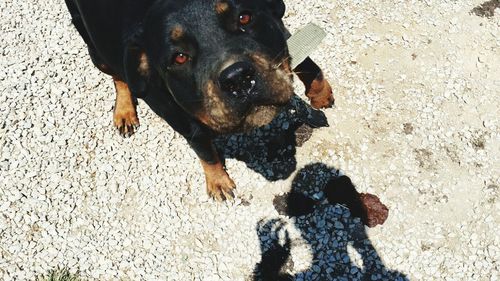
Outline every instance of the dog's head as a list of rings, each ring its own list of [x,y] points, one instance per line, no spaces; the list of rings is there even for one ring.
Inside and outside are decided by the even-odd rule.
[[[193,0],[191,1],[160,1],[152,7],[144,25],[143,44],[144,51],[136,64],[139,70],[139,77],[155,75],[161,80],[177,104],[190,114],[209,127],[218,132],[231,132],[265,125],[273,119],[280,107],[289,101],[293,92],[288,52],[282,18],[285,8],[283,0]]]

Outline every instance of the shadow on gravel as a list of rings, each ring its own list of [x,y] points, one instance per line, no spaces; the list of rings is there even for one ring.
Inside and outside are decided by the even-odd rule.
[[[298,172],[292,183],[292,191],[284,196],[277,196],[273,202],[276,209],[281,215],[292,217],[293,224],[300,232],[301,239],[291,239],[287,228],[291,227],[282,217],[260,222],[255,230],[260,238],[262,255],[261,262],[255,265],[253,281],[310,280],[326,281],[335,280],[408,280],[404,274],[387,270],[370,241],[365,230],[365,225],[373,227],[384,222],[388,215],[388,209],[372,194],[359,194],[348,177],[339,175],[339,171],[320,163],[316,163],[305,167]],[[313,109],[296,95],[291,102],[277,118],[268,125],[244,134],[236,134],[220,137],[214,142],[223,159],[232,158],[245,162],[248,167],[264,176],[269,182],[286,179],[297,170],[296,148],[301,146],[311,137],[313,129],[329,125],[323,112]],[[301,248],[304,246],[311,249],[312,265],[306,270],[296,270],[291,255],[291,250],[295,247]],[[348,252],[349,247],[359,255],[357,266]]]
[[[364,225],[373,226],[384,223],[389,211],[374,195],[358,193],[348,177],[339,175],[338,171],[323,164],[314,164],[305,167],[298,173],[293,182],[291,192],[284,196],[277,196],[273,202],[277,210],[280,214],[292,217],[293,225],[300,233],[301,239],[291,239],[288,229],[292,226],[283,219],[278,218],[260,222],[255,229],[260,239],[262,256],[260,262],[255,266],[253,281],[312,280],[410,280],[403,274],[395,271],[391,271],[386,268],[367,235]],[[300,249],[309,248],[312,257],[310,266],[305,270],[294,270],[295,265],[291,257],[291,251],[295,246]],[[347,251],[351,247],[351,254]]]
[[[297,162],[295,157],[296,151],[296,147],[301,145],[311,137],[313,128],[323,127],[328,126],[326,117],[322,111],[312,109],[310,106],[298,97],[294,96],[290,104],[270,124],[247,133],[237,134],[222,136],[215,140],[216,149],[221,152],[221,159],[233,158],[245,162],[249,168],[264,176],[268,181],[275,181],[288,178],[296,169]]]

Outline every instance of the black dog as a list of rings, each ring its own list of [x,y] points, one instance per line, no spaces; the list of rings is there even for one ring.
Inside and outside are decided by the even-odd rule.
[[[232,190],[236,186],[226,172],[211,141],[215,135],[246,130],[268,124],[293,95],[292,74],[286,40],[289,35],[282,21],[285,10],[285,6],[282,0],[113,0],[65,0],[74,24],[87,45],[93,62],[101,71],[112,76],[116,89],[116,102],[114,112],[114,123],[122,135],[131,135],[139,124],[136,112],[137,98],[141,98],[174,129],[183,135],[200,158],[206,177],[207,191],[210,196],[220,200],[234,197]],[[294,70],[306,86],[306,94],[315,108],[328,107],[333,103],[332,89],[313,60],[307,59]]]

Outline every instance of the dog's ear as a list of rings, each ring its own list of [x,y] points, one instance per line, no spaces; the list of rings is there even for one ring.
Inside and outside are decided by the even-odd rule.
[[[284,0],[265,0],[268,6],[269,7],[270,7],[273,13],[273,15],[277,17],[277,18],[281,18],[284,16],[286,7],[283,1]]]
[[[151,75],[150,70],[148,58],[143,48],[135,44],[131,44],[125,49],[124,60],[125,75],[126,81],[134,97],[139,98],[143,98],[146,96],[148,88],[148,83]]]

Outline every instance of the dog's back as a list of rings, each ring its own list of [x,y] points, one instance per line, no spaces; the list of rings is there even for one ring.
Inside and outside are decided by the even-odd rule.
[[[139,1],[129,0],[64,0],[72,17],[72,21],[81,36],[89,48],[89,52],[96,66],[103,65],[107,65],[118,75],[122,73],[123,53],[127,39],[133,36],[135,31],[141,27],[139,23],[154,0],[143,0]]]

